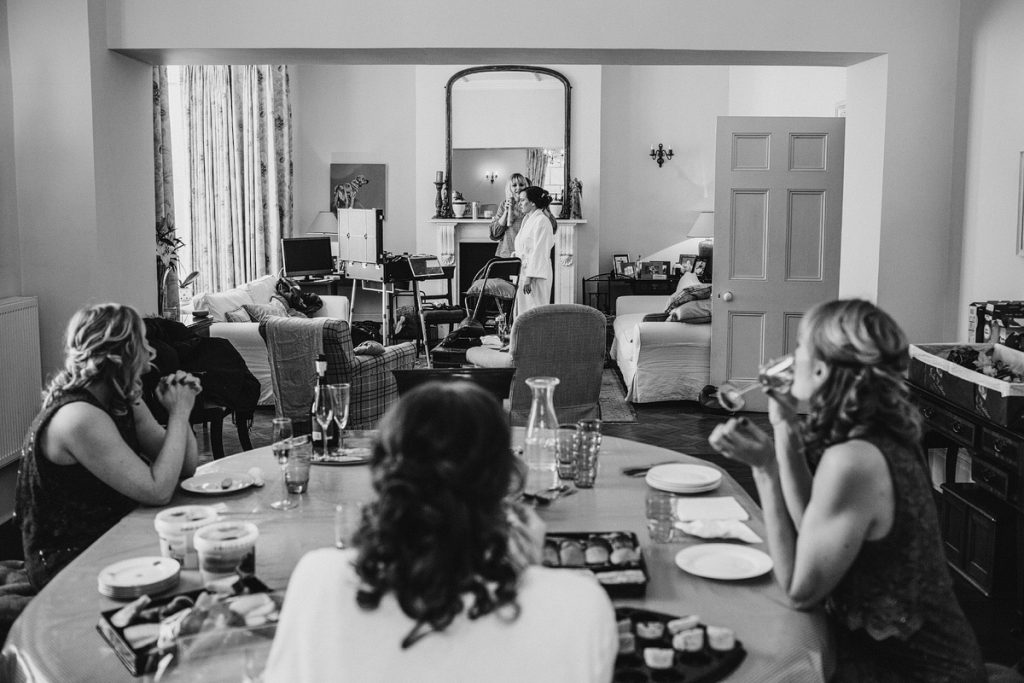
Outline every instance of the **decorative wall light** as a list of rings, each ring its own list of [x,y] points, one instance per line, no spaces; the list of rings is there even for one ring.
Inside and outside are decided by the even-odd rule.
[[[485,179],[487,179],[492,185],[498,176],[495,172],[492,171],[488,173],[485,173]]]
[[[650,156],[652,160],[655,160],[659,167],[662,167],[665,161],[671,159],[673,156],[673,152],[670,146],[667,151],[662,143],[658,143],[657,148],[652,145],[650,152]]]

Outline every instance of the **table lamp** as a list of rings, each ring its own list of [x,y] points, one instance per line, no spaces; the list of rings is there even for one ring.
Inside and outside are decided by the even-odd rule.
[[[714,233],[714,211],[701,211],[688,234],[688,238],[693,239],[701,239],[698,247],[699,257],[704,258],[709,258],[712,252]]]
[[[325,233],[337,235],[338,231],[338,219],[334,212],[328,211],[320,211],[308,228],[307,233]]]

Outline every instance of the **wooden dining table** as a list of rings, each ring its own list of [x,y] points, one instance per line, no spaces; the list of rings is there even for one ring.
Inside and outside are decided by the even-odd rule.
[[[756,578],[734,581],[703,578],[686,573],[674,563],[677,552],[707,540],[676,532],[668,543],[651,542],[644,507],[649,488],[642,477],[625,476],[621,469],[670,462],[708,463],[677,452],[625,439],[605,436],[601,449],[599,473],[594,488],[581,490],[537,509],[550,532],[633,532],[639,537],[649,579],[643,598],[615,599],[616,606],[640,607],[673,615],[698,614],[704,623],[731,627],[748,655],[729,677],[729,681],[825,681],[835,667],[824,613],[820,610],[802,611],[792,608],[770,572]],[[160,553],[153,521],[159,508],[139,507],[122,520],[59,573],[31,602],[15,623],[0,655],[0,681],[135,681],[95,628],[101,613],[123,604],[101,595],[96,587],[99,571],[114,562]],[[201,495],[178,489],[168,507],[189,504],[222,504],[225,517],[253,521],[259,528],[256,555],[256,576],[269,586],[283,591],[300,556],[315,548],[334,545],[334,505],[345,500],[369,500],[372,496],[369,466],[313,466],[308,493],[301,494],[299,507],[282,512],[269,506],[283,495],[282,475],[268,446],[230,456],[203,466],[201,472],[244,473],[258,466],[266,483],[227,495]],[[762,538],[766,537],[760,509],[734,479],[724,472],[721,486],[699,496],[732,496],[751,515],[747,525]],[[182,592],[202,587],[198,571],[182,570],[180,584],[170,592]],[[373,434],[362,434],[348,445],[369,442]],[[515,430],[514,440],[522,441],[522,429]],[[768,552],[764,543],[751,546]]]

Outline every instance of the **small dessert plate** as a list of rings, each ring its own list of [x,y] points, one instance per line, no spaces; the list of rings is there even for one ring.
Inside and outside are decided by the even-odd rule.
[[[220,495],[233,493],[254,485],[254,478],[247,473],[233,472],[212,472],[196,475],[181,482],[180,486],[185,490],[194,493],[208,495]]]
[[[761,576],[773,568],[773,559],[764,552],[748,547],[727,543],[706,543],[682,549],[675,557],[676,565],[688,573],[707,578],[722,580],[740,580]]]

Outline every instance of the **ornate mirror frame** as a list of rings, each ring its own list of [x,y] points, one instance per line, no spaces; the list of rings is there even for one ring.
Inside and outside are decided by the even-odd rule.
[[[453,148],[452,119],[452,104],[453,86],[460,79],[467,75],[480,73],[510,71],[541,73],[557,79],[564,85],[564,146],[565,154],[563,187],[568,190],[570,182],[570,159],[571,87],[567,78],[560,72],[544,67],[517,65],[489,65],[468,68],[455,73],[446,83],[446,164],[445,169],[447,184],[444,194],[444,206],[442,210],[442,218],[453,218],[454,214],[451,207],[453,190],[451,181]],[[559,218],[569,218],[569,202],[563,198],[562,210]]]

